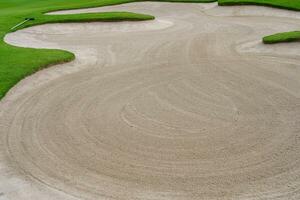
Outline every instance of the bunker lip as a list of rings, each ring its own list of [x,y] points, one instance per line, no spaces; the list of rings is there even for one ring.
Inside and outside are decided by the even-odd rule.
[[[17,32],[10,33],[5,36],[4,41],[9,44],[22,47],[42,48],[53,49],[61,49],[58,43],[51,43],[43,41],[43,39],[38,37],[39,34],[48,34],[54,35],[69,34],[75,31],[82,29],[86,29],[90,32],[96,34],[98,33],[103,34],[121,34],[127,32],[135,32],[152,31],[156,31],[172,27],[174,23],[168,19],[157,19],[149,21],[140,21],[106,22],[99,22],[77,23],[67,23],[69,24],[62,23],[48,24],[38,25],[33,27],[20,30]],[[46,29],[50,26],[50,30]],[[32,37],[33,34],[37,37]],[[90,24],[94,24],[94,26]]]
[[[55,24],[32,27],[7,35],[5,40],[11,44],[23,46],[65,49],[74,52],[78,58],[73,62],[43,70],[21,81],[0,103],[1,144],[0,177],[8,186],[4,188],[4,196],[10,199],[97,199],[101,197],[131,199],[197,199],[201,198],[230,199],[264,199],[280,197],[295,199],[300,195],[289,185],[299,185],[299,148],[296,142],[300,128],[296,120],[300,117],[299,102],[300,92],[297,60],[299,45],[279,45],[267,52],[255,43],[265,34],[293,29],[300,24],[299,19],[289,23],[287,18],[241,17],[217,17],[206,14],[209,10],[196,4],[183,4],[146,2],[127,4],[110,8],[117,10],[124,8],[130,11],[147,12],[161,20],[169,22],[173,25],[158,29],[144,29],[148,22],[111,24],[91,23],[82,24],[83,28],[77,24]],[[233,7],[237,14],[240,7]],[[286,55],[278,54],[284,50]]]

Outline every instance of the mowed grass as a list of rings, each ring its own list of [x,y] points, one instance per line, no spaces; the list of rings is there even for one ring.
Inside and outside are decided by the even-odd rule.
[[[149,15],[126,12],[113,12],[97,13],[83,14],[61,15],[44,15],[43,13],[56,10],[83,8],[118,4],[132,2],[127,0],[67,0],[7,0],[3,1],[0,1],[0,100],[7,93],[9,89],[22,79],[27,76],[43,68],[51,65],[70,61],[75,58],[73,53],[61,50],[36,49],[16,47],[6,44],[3,40],[6,33],[34,25],[49,23],[72,22],[112,21],[121,21],[128,20],[132,21],[139,20],[150,20],[155,18]],[[21,22],[28,17],[32,17],[36,20],[28,22],[14,30],[10,30],[12,27]]]
[[[209,3],[218,1],[216,0],[149,0],[147,1],[152,1],[167,2],[182,3]]]
[[[150,20],[155,18],[149,15],[126,12],[115,12],[97,13],[83,14],[61,15],[43,15],[47,12],[60,10],[86,8],[103,6],[134,2],[139,0],[1,0],[0,3],[0,99],[4,97],[11,87],[25,77],[41,69],[54,64],[72,61],[75,57],[73,53],[66,51],[58,50],[23,48],[12,46],[7,44],[3,41],[5,34],[23,28],[40,24],[51,23],[74,22],[110,21],[137,20]],[[273,6],[287,9],[300,10],[300,0],[218,0],[219,5],[252,4]],[[264,38],[264,42],[269,43],[292,41],[298,40],[300,36],[299,32],[290,32],[269,36]],[[204,3],[217,1],[215,0],[158,0],[156,1],[179,2]],[[30,21],[14,30],[9,30],[14,26],[29,17],[34,17],[35,21]]]
[[[285,9],[291,10],[300,11],[300,0],[218,0],[218,4],[222,6],[235,5],[259,5],[268,6]],[[290,31],[292,32],[276,33],[277,34],[267,36],[263,38],[263,42],[266,44],[273,44],[277,43],[286,42],[300,41],[300,31]]]
[[[151,20],[155,17],[150,15],[125,12],[113,12],[97,13],[83,14],[61,15],[44,15],[44,13],[52,11],[71,9],[87,8],[104,6],[135,2],[139,0],[0,0],[0,99],[4,97],[11,87],[12,87],[22,79],[27,76],[41,69],[51,65],[70,61],[74,59],[75,57],[73,53],[61,50],[36,49],[15,47],[7,44],[3,41],[5,34],[14,31],[31,26],[49,23],[83,22],[104,21],[122,21]],[[215,0],[164,0],[170,2],[184,2],[203,3],[217,1]],[[14,26],[24,20],[26,18],[35,18],[35,20],[28,22],[14,30],[9,30]]]
[[[270,6],[280,8],[293,10],[300,11],[300,1],[298,0],[218,0],[218,4],[221,5],[259,5]]]
[[[288,32],[280,33],[264,37],[263,40],[264,43],[267,44],[272,44],[282,42],[289,42],[300,41],[300,31],[295,31],[291,32]]]

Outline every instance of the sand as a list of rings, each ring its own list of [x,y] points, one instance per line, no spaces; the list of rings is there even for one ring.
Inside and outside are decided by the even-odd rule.
[[[283,199],[300,199],[300,70],[299,65],[300,43],[262,45],[261,38],[266,35],[283,31],[296,30],[300,26],[299,13],[263,7],[219,7],[215,4],[186,4],[146,2],[126,4],[110,7],[57,12],[52,14],[107,11],[111,10],[139,12],[157,16],[155,21],[137,22],[65,24],[52,24],[33,27],[7,35],[5,41],[18,46],[65,49],[74,52],[77,57],[75,61],[43,70],[21,81],[0,103],[0,199],[21,200],[43,199],[68,200],[82,199],[93,200],[111,199],[132,200],[138,199],[181,200],[196,200],[229,199],[248,200]]]

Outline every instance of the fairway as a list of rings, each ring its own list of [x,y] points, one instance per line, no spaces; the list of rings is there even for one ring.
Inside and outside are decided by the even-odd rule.
[[[7,34],[4,38],[6,43],[20,47],[43,48],[46,53],[58,48],[60,53],[72,52],[76,56],[73,61],[56,65],[40,71],[24,79],[11,89],[0,102],[0,200],[99,200],[293,200],[300,200],[300,70],[299,65],[300,43],[284,43],[273,45],[262,44],[262,38],[266,35],[300,29],[300,12],[265,7],[245,6],[222,7],[215,3],[196,4],[157,2],[137,2],[105,7],[55,11],[46,14],[44,19],[70,19],[69,23],[42,24]],[[123,20],[85,23],[74,23],[73,19],[81,15],[104,19],[100,12],[121,15]]]

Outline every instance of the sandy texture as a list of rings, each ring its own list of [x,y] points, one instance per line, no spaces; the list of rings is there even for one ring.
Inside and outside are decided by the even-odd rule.
[[[156,21],[138,22],[68,24],[56,24],[39,26],[13,33],[6,37],[7,42],[21,46],[68,49],[76,53],[76,61],[41,71],[21,82],[2,100],[0,110],[1,158],[0,175],[0,199],[20,200],[27,199],[84,199],[93,200],[110,199],[133,200],[137,199],[182,200],[238,199],[247,200],[300,199],[300,70],[299,66],[300,44],[261,45],[262,36],[278,32],[298,29],[300,24],[296,13],[274,9],[252,7],[247,13],[244,7],[218,7],[214,4],[184,4],[147,2],[122,5],[104,8],[90,9],[90,12],[113,10],[124,10],[151,14],[157,17]],[[88,10],[76,10],[59,13],[84,12]]]

